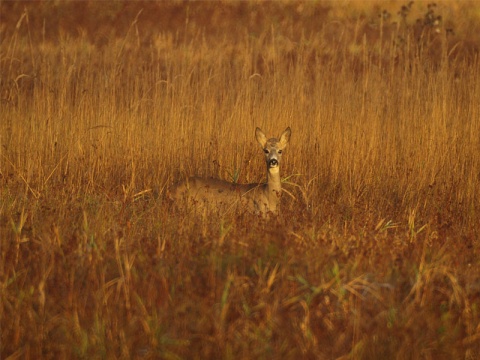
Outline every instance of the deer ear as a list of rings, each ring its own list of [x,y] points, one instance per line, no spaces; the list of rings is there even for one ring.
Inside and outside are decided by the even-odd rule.
[[[289,143],[291,134],[291,130],[290,127],[287,127],[283,133],[281,134],[280,139],[279,141],[282,147],[284,147]]]
[[[265,134],[261,131],[261,129],[257,127],[255,131],[255,136],[257,140],[263,148],[265,146],[267,142],[267,138]]]

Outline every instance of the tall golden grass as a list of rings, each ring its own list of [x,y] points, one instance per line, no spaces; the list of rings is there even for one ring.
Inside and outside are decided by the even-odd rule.
[[[62,2],[0,2],[1,38],[0,207],[1,358],[18,358],[377,358],[474,359],[480,355],[480,256],[479,236],[480,184],[480,9],[476,3],[444,2],[435,6],[425,3],[245,2]],[[265,180],[263,156],[253,136],[256,125],[275,136],[290,125],[293,137],[282,161],[285,193],[280,218],[269,221],[246,215],[193,217],[174,209],[164,196],[166,187],[188,175],[210,176],[245,183]]]

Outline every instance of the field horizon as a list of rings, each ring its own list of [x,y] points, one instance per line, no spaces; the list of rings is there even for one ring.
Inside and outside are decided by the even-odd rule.
[[[425,359],[474,359],[480,356],[480,104],[480,7],[474,2],[259,2],[144,2],[1,2],[0,7],[0,210],[1,358],[129,358],[202,359],[206,358]],[[205,212],[177,208],[166,197],[167,188],[188,176],[210,177],[245,184],[265,181],[264,155],[255,138],[255,127],[276,138],[288,126],[293,131],[281,163],[283,193],[280,216],[266,220],[250,214]]]

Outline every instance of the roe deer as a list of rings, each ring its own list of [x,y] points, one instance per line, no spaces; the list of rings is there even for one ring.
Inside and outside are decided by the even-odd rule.
[[[216,210],[220,212],[226,212],[236,207],[243,208],[255,214],[260,214],[265,217],[269,213],[278,214],[280,199],[282,191],[279,168],[282,152],[290,140],[291,132],[289,127],[282,133],[279,139],[275,138],[268,139],[258,126],[255,132],[256,139],[262,147],[265,157],[267,172],[267,183],[238,184],[211,178],[192,177],[172,187],[170,191],[170,196],[172,200],[178,204],[185,201],[195,206],[203,209]]]

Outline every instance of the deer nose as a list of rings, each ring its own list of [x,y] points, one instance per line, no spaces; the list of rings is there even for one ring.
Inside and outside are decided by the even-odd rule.
[[[268,163],[269,167],[274,167],[278,166],[278,162],[277,159],[270,159]]]

